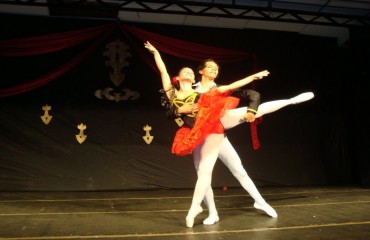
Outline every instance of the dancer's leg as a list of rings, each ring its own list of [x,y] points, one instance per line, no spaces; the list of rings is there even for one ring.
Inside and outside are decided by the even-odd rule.
[[[214,195],[213,190],[211,185],[207,190],[205,195],[204,202],[208,210],[208,216],[205,220],[204,218],[203,224],[207,225],[211,225],[219,221],[218,213],[217,210],[214,199]],[[194,163],[197,174],[198,174],[200,158],[200,154],[202,145],[200,145],[193,151],[193,155]]]
[[[226,137],[220,147],[219,157],[230,170],[233,174],[239,181],[243,187],[251,196],[255,201],[254,207],[262,210],[266,212],[269,216],[273,217],[277,217],[275,210],[267,204],[258,191],[253,182],[250,178],[242,165],[239,157],[235,150],[230,143]],[[258,112],[255,117],[260,117],[264,115],[278,110],[286,106],[303,102],[312,99],[315,95],[311,92],[307,92],[298,95],[290,99],[273,101],[264,103],[259,106]],[[225,111],[224,116],[220,119],[225,129],[229,129],[238,125],[245,121],[241,119],[243,119],[247,109],[248,108],[244,107],[243,108],[239,108]]]
[[[192,202],[190,209],[186,218],[186,227],[192,227],[194,223],[194,219],[201,211],[202,213],[201,203],[205,196],[208,189],[210,188],[212,179],[212,173],[218,154],[218,149],[220,144],[224,137],[224,134],[210,134],[204,141],[200,151],[200,155],[199,168],[197,172],[198,176],[197,182],[195,186]]]
[[[246,115],[247,107],[242,107],[240,108],[226,110],[224,114],[220,120],[225,130],[227,130],[236,126],[240,124],[245,122],[244,118],[243,120],[245,113]]]
[[[269,113],[274,112],[284,107],[289,105],[296,104],[307,101],[313,98],[314,94],[311,92],[307,92],[298,95],[292,98],[284,100],[279,100],[263,103],[259,105],[257,113],[255,117],[260,117],[264,115]]]
[[[280,109],[289,105],[296,104],[307,101],[313,98],[314,94],[311,92],[306,92],[289,99],[272,101],[260,104],[257,113],[255,117],[260,117],[266,114],[274,112]],[[246,121],[243,119],[247,109],[246,107],[242,107],[236,109],[226,110],[224,116],[220,119],[225,129],[226,130],[236,126]]]
[[[225,137],[220,146],[219,155],[220,160],[228,167],[234,176],[235,176],[242,186],[250,195],[255,201],[254,206],[259,209],[263,210],[270,216],[275,218],[277,215],[276,211],[268,204],[266,202],[257,189],[251,178],[250,178],[242,164],[241,160],[237,153],[226,136]]]

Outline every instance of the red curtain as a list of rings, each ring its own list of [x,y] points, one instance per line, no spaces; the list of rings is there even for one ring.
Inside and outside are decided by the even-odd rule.
[[[219,48],[169,37],[150,32],[130,25],[120,23],[108,24],[96,27],[85,29],[33,37],[27,37],[19,39],[13,39],[0,41],[0,56],[5,57],[19,57],[39,55],[59,51],[89,41],[93,42],[87,48],[76,54],[75,57],[56,69],[44,75],[32,80],[25,80],[22,84],[2,89],[0,89],[0,97],[6,97],[16,95],[35,89],[42,86],[66,73],[75,67],[90,55],[97,47],[101,45],[104,41],[113,31],[117,29],[121,30],[136,52],[147,64],[157,71],[153,60],[144,47],[143,43],[148,40],[160,51],[179,58],[197,61],[203,60],[205,56],[214,59],[220,63],[231,62],[235,62],[249,60],[253,65],[253,70],[256,62],[254,54],[234,50]],[[257,135],[256,126],[257,122],[251,124],[253,148],[257,150],[260,146]]]
[[[204,57],[211,58],[216,60],[220,62],[232,62],[241,61],[245,60],[249,58],[254,58],[253,54],[251,54],[244,52],[220,48],[214,47],[208,45],[200,44],[178,39],[173,38],[161,35],[146,31],[136,27],[127,25],[122,25],[121,28],[127,31],[138,38],[143,42],[148,40],[158,49],[162,52],[181,58],[186,59],[198,61],[204,59]]]
[[[0,42],[0,56],[16,57],[37,55],[49,53],[65,49],[79,44],[87,41],[95,37],[112,31],[114,25],[103,25],[103,26],[61,33],[45,35],[45,36],[30,37],[26,38],[5,40]]]
[[[65,49],[96,38],[89,47],[76,54],[76,56],[63,65],[52,71],[47,73],[44,75],[30,81],[26,81],[21,84],[3,89],[0,89],[0,97],[5,97],[20,94],[42,86],[66,73],[75,67],[90,55],[110,34],[113,29],[114,25],[106,25],[88,29],[63,33],[34,37],[18,39],[0,41],[0,56],[13,57],[20,57],[45,54]]]
[[[0,41],[0,56],[7,57],[20,57],[38,55],[54,52],[69,48],[88,41],[93,41],[89,47],[81,52],[76,54],[76,56],[64,65],[53,71],[31,81],[26,81],[22,84],[8,88],[0,89],[0,97],[10,96],[22,93],[39,87],[69,71],[92,53],[114,30],[118,29],[122,30],[128,40],[132,45],[138,55],[156,70],[154,62],[143,46],[143,43],[148,40],[160,51],[183,59],[198,61],[202,60],[206,56],[212,58],[221,63],[230,62],[235,62],[249,60],[254,66],[255,62],[255,55],[249,53],[227,49],[219,48],[169,37],[161,35],[132,26],[124,24],[109,24],[91,28],[41,36],[21,38],[22,39],[13,39]],[[139,39],[140,43],[136,40]]]

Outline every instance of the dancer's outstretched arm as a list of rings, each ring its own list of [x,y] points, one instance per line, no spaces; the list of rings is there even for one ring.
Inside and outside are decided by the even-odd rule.
[[[221,92],[231,91],[244,86],[255,80],[261,79],[269,75],[269,71],[265,70],[263,71],[262,71],[252,75],[236,81],[230,84],[217,87],[217,90]]]
[[[164,61],[163,61],[159,52],[149,41],[148,41],[144,43],[145,48],[147,48],[154,56],[155,61],[158,69],[161,75],[162,82],[163,88],[166,93],[168,98],[170,98],[170,92],[167,90],[169,90],[173,87],[171,82],[170,77],[167,71]]]

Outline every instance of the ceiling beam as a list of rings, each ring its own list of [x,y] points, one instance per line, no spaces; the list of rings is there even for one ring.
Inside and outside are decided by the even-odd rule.
[[[68,16],[68,8],[73,15],[78,15],[78,10],[81,9],[81,17],[90,17],[86,13],[89,9],[95,12],[92,17],[111,18],[118,18],[118,12],[152,13],[192,16],[215,17],[235,19],[256,20],[279,22],[333,26],[346,27],[354,26],[369,27],[370,25],[369,9],[357,9],[358,14],[353,13],[354,8],[348,6],[344,7],[336,6],[329,6],[329,1],[324,4],[310,4],[288,1],[259,1],[260,5],[256,6],[256,1],[241,1],[241,3],[235,3],[239,1],[220,1],[228,3],[215,3],[216,1],[192,1],[146,0],[2,0],[0,3],[0,11],[6,5],[15,7],[19,6],[36,7],[47,7],[51,16],[59,14],[59,15]],[[99,17],[99,8],[105,10]],[[329,7],[333,12],[323,11]],[[65,11],[55,11],[55,9],[64,9]],[[362,2],[360,1],[350,1],[353,2]],[[107,15],[108,10],[111,14]]]

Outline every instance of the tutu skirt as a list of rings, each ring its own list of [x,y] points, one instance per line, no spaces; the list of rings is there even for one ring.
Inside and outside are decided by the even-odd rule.
[[[195,148],[204,141],[204,140],[209,134],[216,133],[222,134],[225,131],[220,121],[220,119],[226,110],[235,108],[239,103],[239,99],[231,96],[229,92],[221,93],[216,90],[212,90],[212,91],[202,94],[198,102],[198,110],[194,127],[190,128],[185,126],[181,127],[176,133],[174,139],[172,147],[172,153],[178,156],[183,156],[192,153]]]

